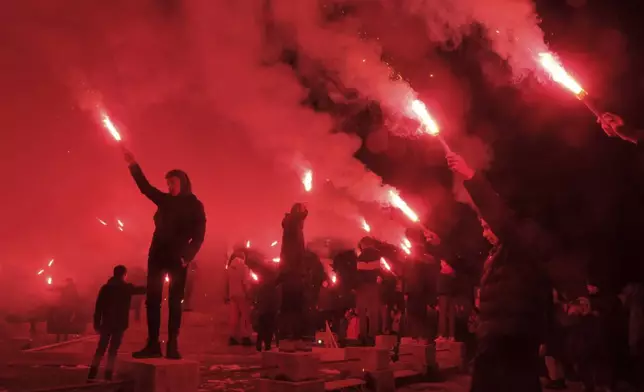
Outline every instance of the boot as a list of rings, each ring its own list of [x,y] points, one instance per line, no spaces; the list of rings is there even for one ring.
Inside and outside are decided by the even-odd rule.
[[[98,373],[98,367],[96,366],[91,366],[89,372],[87,379],[88,382],[94,382]]]
[[[166,348],[166,358],[169,359],[178,360],[182,359],[182,357],[178,349],[178,343],[176,338],[170,338],[168,341]]]
[[[152,358],[159,358],[163,357],[160,344],[158,340],[155,341],[149,340],[145,347],[141,350],[132,354],[133,358],[141,359]]]

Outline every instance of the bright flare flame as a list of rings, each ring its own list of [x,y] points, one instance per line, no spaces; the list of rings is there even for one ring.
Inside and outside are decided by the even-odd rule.
[[[337,282],[337,276],[335,274],[331,274],[330,279],[332,283],[332,284],[336,284]]]
[[[371,228],[367,221],[363,218],[361,218],[362,222],[362,227],[365,232],[369,233],[371,230]]]
[[[545,53],[539,53],[539,61],[541,65],[554,81],[558,83],[578,96],[585,92],[578,82],[574,80],[574,78],[568,74],[564,68],[555,58],[552,54],[543,52]]]
[[[116,141],[119,142],[122,140],[120,134],[113,123],[109,117],[106,113],[102,113],[101,118],[102,116],[102,122],[104,126]]]
[[[250,273],[251,277],[254,281],[258,281],[259,279],[257,275],[251,270]]]
[[[412,246],[412,245],[408,238],[406,238],[406,237],[402,239],[402,242],[407,248],[411,248]]]
[[[51,259],[48,264],[48,267],[51,267],[53,265],[54,261],[54,259]]]
[[[384,257],[381,257],[380,260],[382,267],[384,267],[387,271],[391,272],[391,267],[387,261]]]
[[[434,136],[439,134],[440,130],[436,122],[429,113],[425,104],[421,101],[415,98],[411,103],[411,109],[418,118],[426,132]]]
[[[273,247],[277,245],[278,243],[278,241],[274,241],[271,243],[271,247]]]
[[[393,189],[389,191],[390,200],[393,205],[404,213],[411,221],[415,222],[419,222],[419,217],[407,204]]]
[[[311,170],[307,170],[304,175],[302,179],[302,181],[304,188],[306,192],[310,192],[312,189],[313,174]]]
[[[280,257],[276,257],[271,260],[275,263],[279,263],[280,261]]]
[[[37,275],[40,275],[44,273],[44,269],[42,269],[38,271]]]
[[[118,219],[117,218],[117,222],[120,227],[124,227],[124,225],[122,221]]]
[[[170,282],[170,279],[168,275],[166,275],[165,278],[165,282],[168,283]]]
[[[53,282],[52,277],[47,277],[47,283],[48,285],[52,285]]]
[[[118,227],[119,230],[123,232],[124,231],[123,227]]]
[[[246,243],[246,248],[250,248],[251,244],[250,240],[249,239]]]
[[[98,223],[100,223],[105,226],[107,226],[107,223],[99,218],[96,219],[100,222]]]

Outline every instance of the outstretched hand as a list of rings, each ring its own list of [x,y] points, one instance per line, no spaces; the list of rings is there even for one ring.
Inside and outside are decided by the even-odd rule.
[[[136,164],[136,160],[133,154],[128,150],[124,147],[123,146],[123,150],[124,158],[127,164],[131,166],[132,165]]]
[[[623,126],[624,122],[622,118],[614,113],[605,112],[596,120],[601,124],[602,128],[607,135],[611,137],[618,136],[623,138],[620,132],[619,133],[619,128]]]
[[[460,155],[453,153],[448,153],[446,156],[449,168],[455,173],[462,175],[466,180],[470,179],[474,176],[475,172],[472,168],[469,167],[467,163]]]

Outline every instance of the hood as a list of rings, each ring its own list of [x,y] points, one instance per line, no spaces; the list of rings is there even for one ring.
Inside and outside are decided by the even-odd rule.
[[[174,177],[179,178],[181,186],[181,190],[180,195],[191,195],[192,193],[191,183],[189,178],[186,172],[181,170],[175,169],[170,171],[166,174],[165,178]]]

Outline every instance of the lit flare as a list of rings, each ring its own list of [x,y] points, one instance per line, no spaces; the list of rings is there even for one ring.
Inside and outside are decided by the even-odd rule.
[[[565,69],[551,53],[541,52],[543,53],[539,53],[539,62],[543,68],[550,76],[553,80],[575,94],[579,98],[583,98],[585,91],[581,86]]]
[[[439,134],[440,130],[437,123],[429,113],[425,104],[421,101],[417,99],[413,99],[410,106],[412,111],[418,118],[422,125],[424,130],[431,135],[435,136]]]
[[[390,190],[389,195],[390,201],[392,205],[402,211],[411,221],[415,222],[419,222],[419,217],[407,204],[394,190]]]
[[[101,113],[101,120],[103,125],[117,142],[120,142],[122,139],[120,134],[108,115],[105,112]]]
[[[311,170],[307,170],[304,174],[302,181],[304,188],[306,192],[310,192],[312,190],[313,174]]]
[[[367,221],[363,218],[361,218],[362,224],[362,228],[365,232],[369,233],[371,232],[371,228]]]

